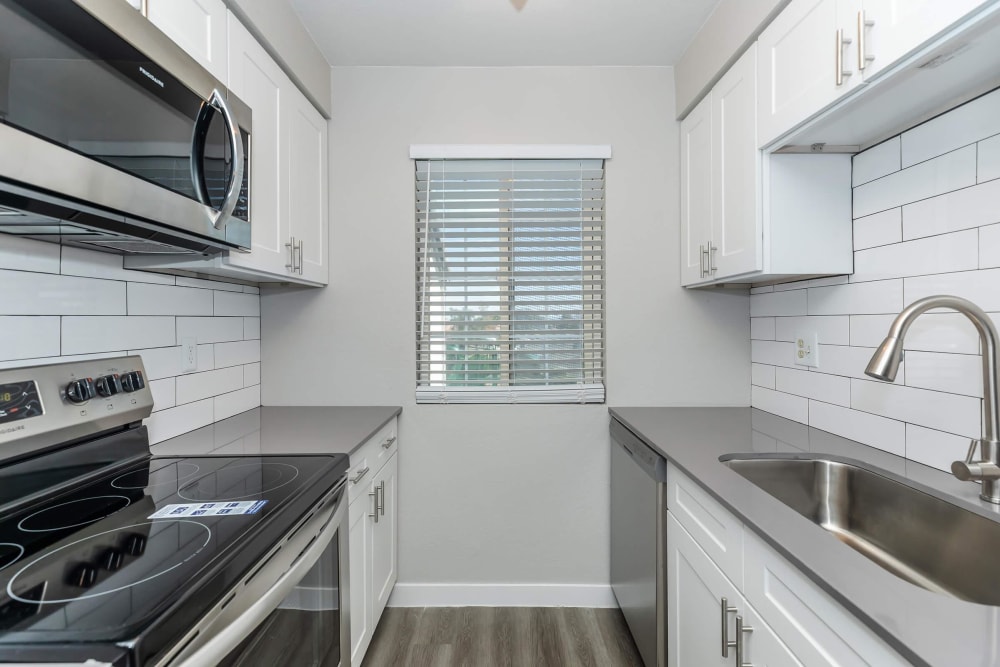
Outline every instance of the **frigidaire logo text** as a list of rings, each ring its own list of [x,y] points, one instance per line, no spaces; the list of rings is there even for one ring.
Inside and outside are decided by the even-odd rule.
[[[140,66],[139,70],[142,74],[162,88],[164,87],[164,83],[154,75]]]
[[[11,433],[17,431],[24,430],[26,426],[22,425],[15,426],[0,429],[0,435]]]

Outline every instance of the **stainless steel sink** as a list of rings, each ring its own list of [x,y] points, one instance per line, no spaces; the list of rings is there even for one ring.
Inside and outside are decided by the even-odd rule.
[[[892,573],[923,588],[980,604],[1000,605],[1000,569],[997,558],[1000,553],[1000,524],[977,514],[871,470],[847,463],[819,458],[722,458],[723,463],[748,480],[838,539]]]

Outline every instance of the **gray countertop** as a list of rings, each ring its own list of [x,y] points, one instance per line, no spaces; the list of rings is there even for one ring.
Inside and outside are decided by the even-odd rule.
[[[326,407],[322,406],[269,406],[254,409],[151,446],[153,454],[160,456],[249,455],[265,454],[351,454],[401,411],[401,406]]]
[[[882,569],[719,462],[719,456],[731,453],[821,453],[854,459],[879,467],[931,494],[952,501],[999,522],[1000,509],[978,499],[978,485],[961,482],[946,473],[831,434],[751,408],[622,408],[610,408],[611,414],[706,489],[740,519],[913,664],[937,667],[1000,665],[1000,607],[978,605],[931,592],[904,581]]]

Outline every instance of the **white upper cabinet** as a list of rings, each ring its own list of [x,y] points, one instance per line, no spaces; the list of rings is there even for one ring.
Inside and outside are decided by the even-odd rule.
[[[853,19],[861,8],[859,0],[793,0],[758,37],[759,57],[758,72],[760,87],[758,112],[759,144],[762,148],[863,82],[862,77],[855,73],[852,45],[855,41]]]
[[[865,79],[870,79],[890,65],[894,64],[940,32],[957,22],[983,4],[985,0],[864,0],[863,7],[859,12],[857,19],[858,42],[856,67],[862,71]]]
[[[227,9],[223,0],[147,0],[147,13],[148,19],[197,61],[225,86],[228,82]]]
[[[328,134],[327,121],[299,90],[295,89],[283,98],[288,102],[285,114],[288,152],[288,214],[289,234],[293,241],[301,277],[307,280],[324,284],[328,282],[327,242],[328,212]]]
[[[761,190],[761,157],[757,144],[757,47],[753,44],[715,86],[711,94],[712,102],[713,165],[712,170],[713,192],[717,193],[712,211],[710,269],[720,276],[733,276],[760,269],[762,264],[762,227],[760,194]]]
[[[710,95],[700,102],[681,123],[681,253],[681,285],[687,285],[701,282],[709,278],[707,259],[707,244],[711,243],[712,203],[712,101]]]

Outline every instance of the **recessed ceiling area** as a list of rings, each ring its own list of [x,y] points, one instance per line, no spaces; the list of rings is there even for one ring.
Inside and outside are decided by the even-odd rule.
[[[289,0],[330,63],[335,66],[660,66],[676,64],[694,35],[714,9],[720,0]]]

